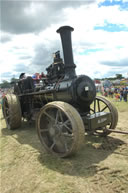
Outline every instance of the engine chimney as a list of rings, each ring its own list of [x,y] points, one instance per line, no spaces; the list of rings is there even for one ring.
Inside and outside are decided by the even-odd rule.
[[[65,66],[65,70],[66,78],[72,78],[76,76],[75,67],[77,66],[74,64],[73,55],[72,49],[71,36],[71,31],[75,30],[72,27],[68,26],[64,26],[60,27],[57,31],[57,33],[60,33],[62,44],[63,50],[64,60]]]

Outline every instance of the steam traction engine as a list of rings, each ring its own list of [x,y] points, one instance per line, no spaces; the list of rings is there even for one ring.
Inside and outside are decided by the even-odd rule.
[[[115,128],[117,124],[118,120],[118,114],[116,109],[109,101],[102,97],[96,95],[96,89],[94,83],[88,76],[84,75],[76,76],[75,69],[75,65],[73,59],[72,47],[71,40],[71,31],[73,31],[73,28],[69,26],[65,26],[60,28],[56,31],[60,34],[62,43],[64,58],[64,63],[62,59],[61,59],[59,51],[55,53],[54,60],[52,64],[47,68],[47,76],[41,80],[40,85],[35,86],[32,78],[28,76],[25,80],[20,80],[15,84],[14,89],[14,94],[8,94],[4,97],[3,102],[3,112],[6,122],[8,129],[15,129],[21,126],[21,119],[24,118],[30,121],[34,119],[36,120],[36,126],[38,135],[41,142],[45,149],[61,157],[66,157],[73,154],[77,152],[81,146],[84,140],[85,132],[91,134],[105,136],[111,133]]]

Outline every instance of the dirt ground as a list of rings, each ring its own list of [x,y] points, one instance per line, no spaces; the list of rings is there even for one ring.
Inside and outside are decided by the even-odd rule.
[[[55,157],[45,152],[39,141],[34,124],[30,126],[27,122],[22,122],[22,127],[17,130],[13,131],[7,130],[5,122],[2,118],[2,114],[0,110],[1,120],[1,130],[1,145],[1,193],[97,193],[128,193],[128,135],[123,135],[112,133],[106,138],[93,136],[85,136],[85,143],[82,149],[74,157],[63,159]],[[118,104],[117,106],[119,113],[119,121],[117,127],[118,130],[124,130],[128,131],[128,104],[124,104],[123,110]]]

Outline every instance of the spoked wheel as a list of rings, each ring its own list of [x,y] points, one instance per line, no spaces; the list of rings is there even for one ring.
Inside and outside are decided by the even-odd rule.
[[[6,95],[5,95],[3,99],[3,103],[2,107],[3,115],[5,119],[7,127],[7,128],[12,130],[17,128],[20,127],[21,123],[21,110],[19,100],[16,95],[12,94],[8,94]]]
[[[75,153],[76,153],[83,143],[85,131],[84,125],[82,120],[79,114],[74,107],[68,104],[68,103],[56,101],[57,102],[52,102],[45,105],[41,110],[37,118],[37,130],[39,138],[46,150],[59,156],[60,157],[67,157]]]
[[[106,129],[115,129],[116,126],[118,121],[118,113],[116,107],[109,101],[105,98],[103,97],[97,96],[94,101],[92,105],[91,103],[91,106],[90,113],[93,114],[97,112],[107,112],[111,113],[111,120],[109,124],[104,127],[100,128],[97,128],[93,134],[102,136],[106,136],[112,132]]]

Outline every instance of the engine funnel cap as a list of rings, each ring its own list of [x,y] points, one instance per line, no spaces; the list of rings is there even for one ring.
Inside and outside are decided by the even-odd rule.
[[[61,27],[55,32],[60,33],[66,30],[73,31],[74,31],[74,28],[73,28],[69,26],[63,26]]]

